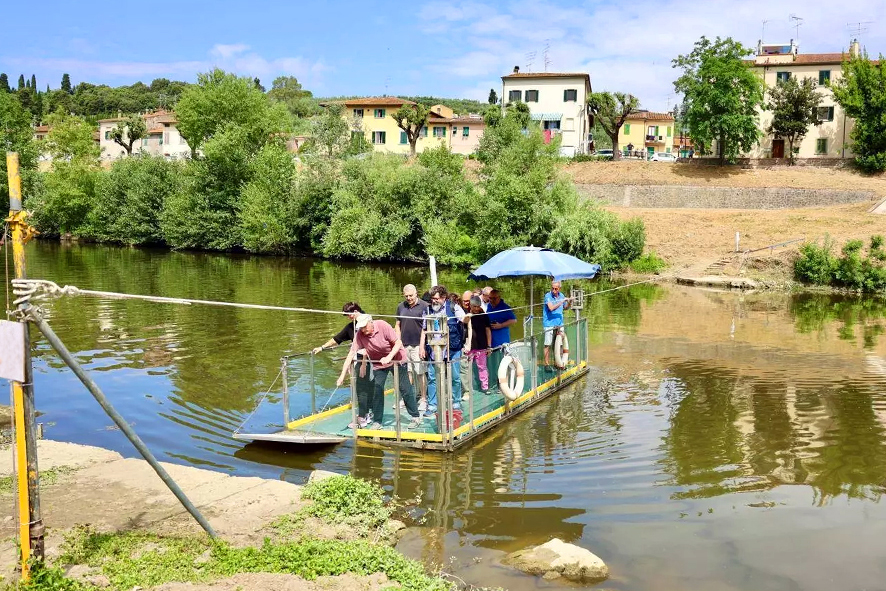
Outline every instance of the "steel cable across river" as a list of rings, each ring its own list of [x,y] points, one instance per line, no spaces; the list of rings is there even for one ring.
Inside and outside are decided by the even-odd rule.
[[[306,450],[241,443],[230,436],[278,374],[280,352],[306,351],[340,328],[341,317],[78,298],[54,300],[44,307],[55,330],[160,459],[238,474],[302,481],[311,469],[324,468],[380,480],[387,490],[407,499],[421,492],[420,527],[411,528],[399,548],[431,564],[454,560],[466,582],[531,590],[547,584],[497,565],[502,553],[557,537],[592,550],[609,564],[613,576],[604,586],[613,589],[789,589],[882,588],[886,510],[881,500],[886,483],[886,304],[882,299],[806,294],[738,294],[650,283],[588,298],[582,316],[588,320],[589,376],[451,455],[356,443]],[[27,246],[29,276],[107,291],[331,309],[358,295],[365,310],[394,312],[404,284],[428,285],[427,270],[419,267],[344,264],[298,259],[222,255],[37,242]],[[131,456],[133,451],[41,338],[34,339],[36,401],[47,438],[103,446]],[[496,281],[509,305],[523,307],[528,281]],[[439,283],[466,287],[463,271],[442,271]],[[588,294],[606,285],[585,286]]]

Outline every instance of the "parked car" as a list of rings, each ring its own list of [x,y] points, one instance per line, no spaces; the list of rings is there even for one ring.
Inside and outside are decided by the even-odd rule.
[[[677,156],[671,153],[665,153],[659,152],[652,155],[651,161],[672,162],[677,162]]]
[[[614,159],[613,149],[602,149],[596,151],[593,155],[599,158],[610,159],[608,160]]]

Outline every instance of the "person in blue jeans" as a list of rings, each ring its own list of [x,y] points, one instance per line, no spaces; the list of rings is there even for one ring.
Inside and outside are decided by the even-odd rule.
[[[460,364],[464,342],[466,314],[460,306],[452,304],[445,286],[435,286],[430,289],[431,300],[430,305],[424,316],[422,333],[419,348],[422,358],[432,362],[450,360],[451,364],[453,409],[459,408],[462,396],[462,385],[460,379]],[[433,418],[437,411],[437,366],[433,363],[429,363],[428,368],[427,403],[426,418]],[[442,333],[445,324],[448,329],[449,337],[443,348],[442,359],[434,359],[430,341],[435,332]]]
[[[496,289],[491,289],[489,296],[489,304],[487,308],[487,313],[489,317],[491,332],[491,340],[490,345],[493,349],[488,356],[487,363],[490,372],[496,376],[503,357],[503,351],[498,347],[511,342],[510,327],[517,322],[517,318],[513,310],[506,302],[502,300],[500,292]]]
[[[559,281],[553,280],[551,286],[551,290],[545,294],[543,309],[544,351],[544,366],[550,366],[550,349],[557,332],[562,329],[564,322],[564,309],[568,308],[569,304],[568,300],[561,292],[561,285]]]

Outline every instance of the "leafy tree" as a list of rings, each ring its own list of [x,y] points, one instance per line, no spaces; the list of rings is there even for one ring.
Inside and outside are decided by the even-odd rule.
[[[590,95],[587,100],[589,108],[595,117],[595,121],[600,125],[611,140],[614,158],[619,159],[621,155],[618,145],[618,136],[621,128],[630,114],[636,111],[639,106],[639,100],[632,95],[620,92],[597,92]]]
[[[883,68],[884,60],[882,54],[878,63],[871,62],[866,52],[862,55],[843,62],[841,78],[831,84],[835,99],[849,116],[856,121],[850,136],[852,140],[851,148],[855,155],[856,163],[864,170],[873,172],[886,170],[886,73]]]
[[[60,112],[56,112],[49,116],[48,123],[51,128],[45,141],[46,148],[52,156],[54,161],[62,161],[81,160],[95,164],[100,154],[100,148],[95,142],[93,136],[94,128],[83,118]]]
[[[35,92],[30,87],[26,86],[26,87],[16,92],[16,96],[24,109],[34,115],[33,111],[34,111]]]
[[[295,76],[280,76],[274,79],[271,90],[267,93],[272,99],[285,105],[289,112],[295,116],[300,118],[304,118],[318,113],[319,106],[310,91],[305,90]]]
[[[712,142],[716,139],[720,163],[733,159],[742,151],[749,151],[758,142],[757,109],[763,104],[764,90],[763,82],[742,59],[754,53],[731,38],[721,39],[717,37],[713,42],[702,36],[690,54],[680,56],[672,61],[673,67],[683,69],[683,74],[674,83],[675,90],[683,95],[687,105],[686,120],[694,145],[703,153],[709,151]]]
[[[8,77],[6,73],[0,73],[0,92],[7,92],[7,93],[11,91],[9,84]]]
[[[20,74],[18,81],[17,90],[21,90],[25,88],[26,87],[25,82],[25,80],[23,74]]]
[[[344,105],[340,103],[331,103],[326,106],[324,113],[313,121],[312,128],[312,134],[315,145],[328,157],[333,157],[341,154],[346,150],[351,136],[351,123],[344,117],[345,109]]]
[[[491,88],[489,93],[488,100],[488,104],[493,105],[497,104],[498,102],[498,98],[496,90],[493,88]]]
[[[793,76],[786,80],[778,82],[775,87],[769,89],[769,101],[766,107],[773,111],[773,117],[767,131],[777,137],[788,139],[790,164],[794,164],[794,143],[799,143],[806,134],[810,125],[819,124],[817,111],[822,99],[821,95],[817,92],[815,81],[811,78],[805,78],[800,82],[797,77]]]
[[[428,107],[419,103],[402,105],[398,110],[391,114],[398,127],[406,133],[410,148],[410,156],[414,157],[416,153],[416,145],[422,129],[427,123],[430,111]]]
[[[47,92],[44,102],[44,110],[48,113],[53,113],[59,111],[69,113],[73,110],[72,96],[60,89]]]
[[[73,91],[71,83],[69,73],[64,73],[61,80],[60,89],[65,92],[69,94],[73,94]]]
[[[99,177],[95,192],[96,199],[88,220],[91,238],[131,245],[161,243],[160,216],[168,196],[179,191],[184,165],[180,162],[170,161],[158,156],[143,155],[142,157],[116,160],[110,169]]]
[[[516,122],[520,125],[522,129],[528,129],[531,119],[531,110],[527,104],[521,101],[512,101],[514,102],[509,102],[506,108],[506,115],[512,116]]]
[[[283,254],[290,251],[297,240],[295,233],[296,226],[294,218],[293,182],[296,174],[296,168],[292,156],[281,143],[272,143],[263,147],[252,161],[252,180],[244,186],[241,192],[241,206],[239,219],[244,248],[251,252]]]
[[[251,147],[249,151],[256,151],[267,142],[272,135],[285,131],[288,127],[288,117],[284,107],[271,102],[265,94],[255,87],[252,79],[244,78],[217,69],[198,75],[198,83],[185,89],[175,107],[179,131],[191,149],[192,157],[196,158],[197,150],[216,133],[225,126],[238,126],[243,128],[243,132]]]
[[[36,174],[38,150],[33,138],[33,133],[30,114],[25,111],[15,96],[10,93],[0,92],[0,151],[0,197],[4,202],[8,202],[8,183],[5,151],[13,151],[18,153],[22,178],[23,197],[27,200],[32,193],[37,181]]]
[[[137,114],[134,114],[127,117],[116,125],[111,131],[111,139],[126,150],[128,156],[131,156],[133,147],[136,142],[146,136],[147,131],[144,118]]]
[[[253,80],[255,87],[263,93],[265,93],[266,92],[266,88],[262,85],[260,79],[256,76]]]

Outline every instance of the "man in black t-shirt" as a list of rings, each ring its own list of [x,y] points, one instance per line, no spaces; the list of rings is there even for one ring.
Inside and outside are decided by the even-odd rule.
[[[371,400],[373,393],[373,375],[371,364],[366,363],[366,369],[363,376],[358,372],[356,378],[356,384],[358,407],[357,423],[351,423],[348,427],[352,429],[364,427],[372,422],[373,418],[370,414]],[[325,349],[337,346],[354,340],[355,331],[354,324],[355,318],[364,312],[357,302],[348,302],[343,307],[343,314],[350,320],[338,333],[320,346],[312,350],[315,355]],[[356,357],[359,363],[364,363],[364,356],[359,351]]]
[[[426,391],[427,387],[425,367],[422,362],[419,349],[423,316],[428,307],[427,303],[418,297],[416,286],[408,284],[403,287],[404,301],[399,304],[396,313],[397,319],[394,327],[403,345],[407,355],[407,364],[409,379],[418,394],[418,410],[423,413],[427,407],[427,400]]]

